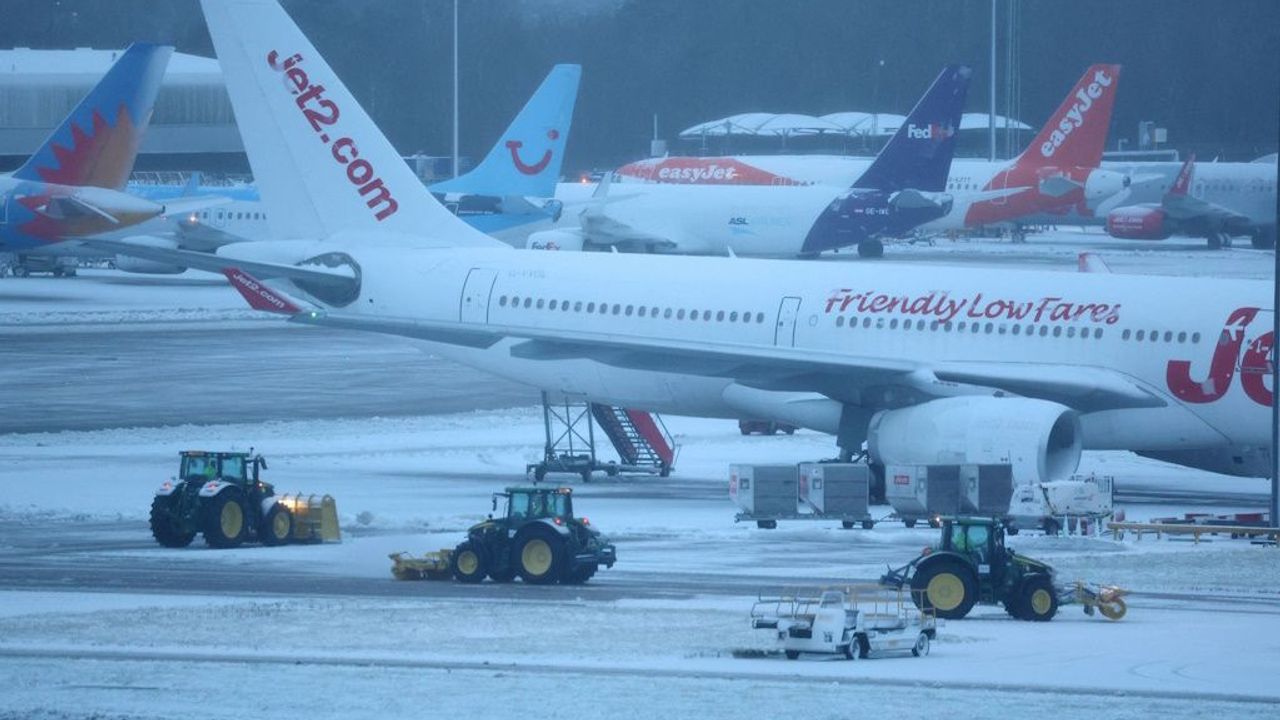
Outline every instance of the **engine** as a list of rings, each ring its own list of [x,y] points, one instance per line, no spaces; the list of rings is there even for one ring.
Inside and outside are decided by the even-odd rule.
[[[126,272],[144,274],[179,274],[185,272],[187,268],[180,266],[118,254],[114,260],[116,268]],[[141,246],[166,249],[176,249],[178,245],[176,240],[151,236],[133,236],[128,238],[127,242]]]
[[[1172,235],[1172,229],[1164,211],[1158,208],[1131,206],[1118,208],[1107,214],[1106,227],[1109,236],[1126,239],[1164,240]]]
[[[981,397],[968,396],[939,399],[906,408],[879,412],[871,420],[868,435],[868,449],[874,461],[888,465],[945,465],[1012,464],[1018,470],[1034,473],[1033,483],[1068,479],[1077,468],[1082,448],[1082,436],[1079,418],[1076,412],[1060,404],[1037,399]]]
[[[1096,207],[1102,202],[1117,195],[1129,187],[1131,178],[1126,174],[1108,170],[1094,169],[1088,174],[1084,186],[1084,197],[1088,206],[1092,208]]]
[[[584,243],[584,235],[579,232],[564,230],[548,230],[533,233],[527,238],[526,248],[533,250],[570,251],[582,251]]]

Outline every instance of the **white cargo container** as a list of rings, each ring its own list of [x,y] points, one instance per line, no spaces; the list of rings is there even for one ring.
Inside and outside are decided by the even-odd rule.
[[[741,510],[735,520],[755,520],[760,528],[775,528],[777,519],[798,517],[798,470],[796,465],[763,465],[735,464],[730,466],[730,481],[729,490],[730,498]]]
[[[892,465],[886,467],[886,499],[907,527],[913,527],[918,520],[945,515],[955,515],[960,511],[960,465]]]
[[[874,524],[869,512],[871,469],[864,464],[844,463],[800,463],[799,468],[799,493],[801,502],[813,509],[813,519],[839,519],[845,528],[851,528],[856,524],[861,524],[864,529],[871,529]]]
[[[1009,464],[987,464],[983,465],[960,465],[960,480],[963,491],[960,497],[960,513],[996,517],[1005,516],[1009,511],[1014,489],[1013,467]]]

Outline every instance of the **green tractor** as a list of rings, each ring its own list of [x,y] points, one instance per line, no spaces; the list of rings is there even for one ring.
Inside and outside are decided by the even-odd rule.
[[[267,467],[261,455],[239,452],[182,451],[180,455],[180,467],[177,477],[164,483],[157,491],[150,510],[150,526],[154,539],[165,547],[177,548],[188,546],[197,533],[202,533],[207,544],[216,548],[232,548],[254,538],[266,545],[280,545],[289,541],[294,532],[294,517],[289,507],[275,495],[273,485],[260,480],[260,470]]]
[[[574,517],[571,488],[512,487],[493,495],[493,509],[496,513],[499,497],[505,500],[505,515],[499,518],[492,516],[468,529],[468,539],[456,546],[450,557],[452,575],[461,583],[479,583],[486,577],[501,583],[511,582],[517,575],[528,584],[581,584],[587,582],[601,566],[612,567],[616,560],[616,549],[584,518]]]
[[[1111,586],[1094,586],[1079,582],[1069,586],[1057,587],[1053,567],[1017,553],[1005,547],[1006,527],[1000,520],[989,518],[942,518],[941,523],[941,541],[937,547],[929,548],[907,565],[889,572],[880,579],[882,584],[897,588],[910,584],[912,598],[916,605],[946,619],[964,618],[976,603],[1001,604],[1009,615],[1019,620],[1048,621],[1055,616],[1060,604],[1079,602],[1090,616],[1097,607],[1106,618],[1117,620],[1125,614],[1124,590]]]

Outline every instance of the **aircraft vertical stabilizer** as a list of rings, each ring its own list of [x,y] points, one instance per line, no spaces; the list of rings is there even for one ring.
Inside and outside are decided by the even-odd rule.
[[[1090,67],[1026,149],[1017,159],[1017,165],[1067,167],[1099,167],[1109,129],[1114,102],[1118,89],[1121,66],[1113,64],[1098,64]]]
[[[275,0],[202,0],[202,7],[223,72],[248,157],[261,194],[270,209],[273,234],[281,238],[323,238],[342,231],[378,231],[384,235],[399,235],[416,244],[502,246],[457,219],[434,199],[321,56]]]
[[[465,175],[432,185],[431,191],[445,193],[453,192],[491,196],[529,196],[549,198],[554,196],[562,165],[581,75],[581,65],[561,64],[554,67],[480,164]]]
[[[969,81],[972,71],[968,66],[950,65],[942,71],[871,165],[854,184],[855,188],[879,189],[891,192],[909,188],[929,192],[945,192]]]
[[[132,170],[142,136],[149,122],[158,90],[174,47],[135,42],[122,54],[98,83],[24,165],[12,174],[15,179],[64,185],[123,189]]]

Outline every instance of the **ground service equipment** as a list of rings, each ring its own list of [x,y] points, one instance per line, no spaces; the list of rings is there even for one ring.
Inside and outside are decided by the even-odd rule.
[[[936,618],[931,611],[913,607],[904,590],[871,586],[787,592],[775,597],[761,597],[752,608],[752,627],[773,631],[787,658],[794,660],[802,653],[839,654],[849,659],[864,658],[886,651],[907,651],[917,657],[929,654],[931,641],[936,638]]]
[[[913,601],[921,608],[934,611],[939,618],[956,619],[965,617],[976,603],[1001,604],[1012,617],[1023,620],[1048,621],[1054,617],[1060,604],[1079,602],[1090,616],[1096,607],[1107,619],[1118,620],[1125,614],[1124,590],[1113,586],[1097,586],[1079,582],[1062,586],[1056,585],[1054,571],[1049,565],[1006,549],[1004,522],[990,518],[942,518],[940,543],[901,568],[891,570],[880,580],[883,585],[899,588],[909,585]]]
[[[587,517],[574,517],[571,488],[511,487],[493,496],[493,510],[497,510],[498,499],[503,498],[506,507],[503,517],[491,517],[469,528],[467,539],[456,547],[449,558],[452,575],[462,583],[478,583],[487,576],[497,582],[511,582],[517,575],[528,584],[581,584],[589,580],[601,566],[612,567],[616,560],[616,549],[600,532],[591,527]]]
[[[266,545],[278,545],[290,542],[324,542],[340,540],[335,501],[329,496],[275,495],[273,486],[260,478],[260,470],[267,468],[262,455],[240,452],[182,451],[178,476],[162,484],[156,492],[150,511],[150,528],[155,539],[163,546],[177,548],[189,545],[197,533],[203,533],[207,545],[218,548],[231,548],[255,539]]]

